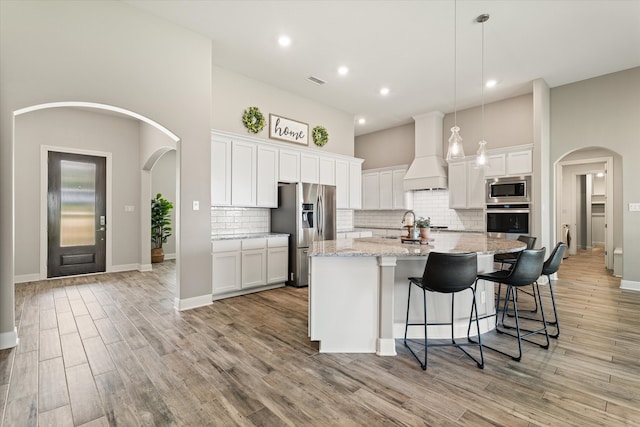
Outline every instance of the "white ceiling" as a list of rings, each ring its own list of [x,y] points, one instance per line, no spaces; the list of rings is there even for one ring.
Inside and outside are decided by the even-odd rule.
[[[354,115],[354,119],[366,117],[366,126],[354,124],[357,135],[412,122],[411,116],[435,110],[447,113],[454,110],[454,0],[377,1],[353,0],[332,1],[124,0],[129,4],[212,38],[214,64]],[[481,24],[474,22],[478,15],[487,13],[492,16],[485,26],[485,77],[498,79],[498,86],[485,90],[485,103],[531,92],[531,81],[541,78],[553,87],[629,68],[640,66],[640,0],[457,0],[457,109],[480,105],[481,99]],[[278,36],[284,32],[292,38],[291,46],[284,50],[277,43]],[[327,81],[326,85],[318,86],[305,80],[312,75]],[[344,64],[351,69],[346,77],[338,76],[337,67]],[[392,91],[383,98],[378,92],[383,85]]]

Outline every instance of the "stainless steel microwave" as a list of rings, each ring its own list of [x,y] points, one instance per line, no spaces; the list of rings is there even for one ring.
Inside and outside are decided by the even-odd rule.
[[[486,179],[486,204],[492,204],[519,203],[530,203],[531,197],[531,176],[519,176],[521,177],[498,178]]]

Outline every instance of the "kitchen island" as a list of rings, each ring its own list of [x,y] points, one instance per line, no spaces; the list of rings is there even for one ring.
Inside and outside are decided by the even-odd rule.
[[[403,244],[400,239],[380,238],[347,239],[315,242],[309,253],[309,335],[312,340],[319,341],[320,352],[345,353],[376,353],[380,355],[395,355],[395,339],[403,337],[407,306],[408,278],[422,276],[428,255],[432,251],[449,253],[474,252],[478,253],[478,272],[493,271],[493,254],[522,251],[527,245],[516,240],[489,238],[483,233],[439,232],[433,234],[429,245]],[[454,333],[456,337],[466,337],[472,294],[470,290],[456,295],[456,312],[454,316]],[[450,321],[451,296],[447,294],[433,294],[428,303],[429,321]],[[476,296],[480,316],[495,313],[493,284],[479,281]],[[410,321],[422,319],[422,301],[421,292],[413,292],[409,311]],[[450,328],[446,326],[429,326],[429,338],[450,338]],[[495,328],[495,317],[481,320],[480,334]],[[411,338],[420,338],[420,327],[409,329]]]

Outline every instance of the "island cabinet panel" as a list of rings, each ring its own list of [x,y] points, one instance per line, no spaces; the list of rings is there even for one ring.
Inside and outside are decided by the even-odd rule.
[[[216,137],[212,139],[211,150],[211,204],[218,206],[226,206],[231,205],[231,139]]]

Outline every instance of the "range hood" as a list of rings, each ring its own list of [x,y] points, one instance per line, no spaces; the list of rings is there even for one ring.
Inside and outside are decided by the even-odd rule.
[[[415,124],[415,158],[411,164],[404,178],[404,191],[413,190],[436,189],[447,189],[447,164],[443,157],[443,120],[444,114],[438,111],[436,111],[413,117]]]

